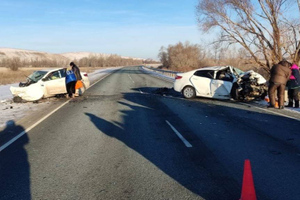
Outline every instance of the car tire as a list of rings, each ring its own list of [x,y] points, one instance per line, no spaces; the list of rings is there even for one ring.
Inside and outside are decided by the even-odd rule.
[[[183,88],[182,93],[184,97],[184,98],[191,99],[195,97],[196,96],[196,92],[194,88],[190,86],[187,86]]]
[[[13,102],[16,103],[22,103],[23,101],[24,100],[20,97],[18,96],[14,96],[16,97],[13,97]]]

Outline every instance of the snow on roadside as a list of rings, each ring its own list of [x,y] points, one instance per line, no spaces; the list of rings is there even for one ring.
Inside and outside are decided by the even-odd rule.
[[[15,84],[0,85],[0,110],[1,114],[0,117],[0,128],[4,127],[6,125],[12,121],[16,121],[20,119],[25,116],[28,112],[37,110],[42,109],[46,106],[53,102],[53,99],[48,99],[41,101],[38,103],[29,102],[23,103],[14,103],[12,100],[13,97],[9,89],[11,85],[12,86],[18,86],[18,83],[13,83]],[[120,67],[116,67],[112,68],[100,69],[88,74],[88,75],[91,85],[102,77],[116,70],[122,68]]]
[[[1,102],[4,101],[8,99],[12,99],[13,97],[9,89],[10,87],[11,86],[18,87],[18,83],[16,83],[14,84],[0,85],[0,100]]]
[[[170,76],[168,76],[165,74],[159,73],[154,70],[152,70],[147,67],[141,67],[141,68],[144,72],[149,73],[155,76],[160,77],[169,81],[174,82],[175,80],[175,78]]]
[[[100,78],[105,75],[110,73],[121,68],[122,67],[114,67],[112,68],[100,69],[93,72],[94,73],[89,73],[88,75],[91,85],[95,82]]]

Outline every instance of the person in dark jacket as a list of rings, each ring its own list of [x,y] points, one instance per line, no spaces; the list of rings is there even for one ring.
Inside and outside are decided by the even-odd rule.
[[[79,67],[74,64],[76,63],[72,62],[71,61],[70,65],[72,69],[72,71],[73,71],[75,75],[77,80],[82,80],[82,78]]]
[[[289,102],[287,107],[293,107],[294,101],[295,103],[295,108],[299,108],[299,96],[298,96],[300,85],[300,80],[299,67],[295,64],[294,63],[291,67],[291,72],[290,81],[289,79],[287,86],[288,84],[288,96]]]
[[[270,102],[270,105],[267,107],[275,107],[275,101],[276,103],[275,95],[275,91],[277,91],[278,103],[279,109],[283,109],[284,107],[284,93],[287,81],[288,81],[291,74],[291,70],[290,69],[291,65],[292,64],[285,60],[282,60],[277,64],[272,67],[270,73],[271,71],[271,76],[269,82],[269,86],[268,90]]]

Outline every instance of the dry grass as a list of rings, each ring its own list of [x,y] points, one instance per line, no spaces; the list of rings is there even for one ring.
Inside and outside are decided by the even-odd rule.
[[[26,76],[30,75],[32,73],[37,70],[41,69],[43,68],[20,68],[19,70],[15,71],[13,71],[8,68],[6,68],[0,67],[0,85],[10,84],[14,83],[25,82],[26,80]],[[99,69],[105,69],[103,68],[87,67],[83,67],[79,69],[83,72],[91,73]]]
[[[16,71],[13,71],[8,68],[0,68],[0,85],[10,84],[13,83],[17,83],[22,81],[22,82],[26,81],[26,76],[30,75],[33,72],[39,69],[37,68],[22,68]]]

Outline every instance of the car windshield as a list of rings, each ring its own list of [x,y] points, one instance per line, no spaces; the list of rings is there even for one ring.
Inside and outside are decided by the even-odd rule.
[[[29,79],[35,82],[39,81],[47,72],[45,71],[36,71],[34,72],[30,75],[28,77]]]
[[[240,75],[244,73],[245,72],[237,68],[233,68],[233,71],[238,75]]]

